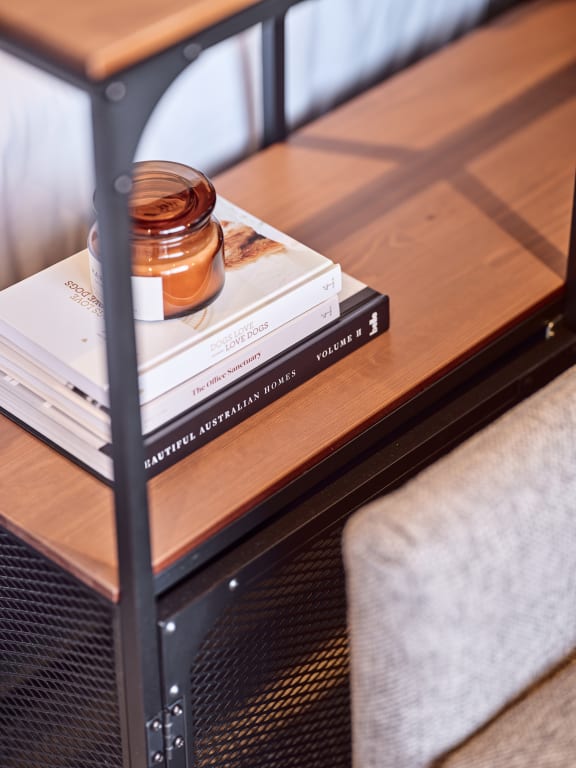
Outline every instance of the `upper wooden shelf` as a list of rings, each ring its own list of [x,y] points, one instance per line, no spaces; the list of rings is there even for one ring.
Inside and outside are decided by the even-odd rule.
[[[149,482],[154,571],[159,572],[332,451],[561,291],[566,262],[574,168],[576,3],[551,2],[528,5],[461,40],[300,131],[287,142],[268,148],[215,180],[219,192],[341,263],[345,270],[391,295],[391,330]],[[0,520],[9,529],[111,599],[118,597],[113,500],[109,489],[6,419],[0,419]]]
[[[258,0],[119,0],[100,0],[94,3],[73,0],[0,0],[0,34],[24,44],[39,55],[44,55],[93,80],[101,80],[246,9],[259,4]]]

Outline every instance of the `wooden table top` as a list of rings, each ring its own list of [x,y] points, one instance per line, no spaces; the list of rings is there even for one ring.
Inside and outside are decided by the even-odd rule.
[[[573,32],[576,27],[576,3],[550,1],[521,9],[454,44],[293,135],[288,143],[271,147],[216,179],[218,191],[341,263],[345,270],[391,295],[392,325],[389,331],[149,482],[154,570],[158,573],[368,425],[561,290],[566,259],[574,168],[576,112],[576,67]],[[4,525],[114,601],[119,598],[112,499],[109,489],[6,419],[0,419],[0,519]]]
[[[0,0],[0,34],[28,45],[35,51],[63,64],[93,80],[101,80],[213,25],[241,11],[258,4],[258,0],[145,0],[99,0],[95,3],[75,0]]]

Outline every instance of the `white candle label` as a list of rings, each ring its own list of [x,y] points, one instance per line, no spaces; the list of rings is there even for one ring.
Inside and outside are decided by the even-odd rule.
[[[163,281],[162,277],[142,277],[132,276],[132,285],[134,316],[136,320],[152,321],[164,320],[163,291]]]
[[[134,316],[136,320],[149,321],[155,321],[164,320],[163,291],[163,277],[141,277],[131,276]],[[102,274],[101,265],[98,259],[89,251],[90,275],[93,293],[101,303],[103,301]]]

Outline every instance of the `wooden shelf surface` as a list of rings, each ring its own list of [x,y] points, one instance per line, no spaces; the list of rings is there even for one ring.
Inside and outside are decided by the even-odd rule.
[[[576,114],[575,3],[550,2],[527,6],[452,45],[295,134],[289,142],[269,148],[216,179],[218,191],[341,263],[345,270],[391,295],[392,323],[390,331],[155,478],[149,485],[154,568],[158,573],[368,425],[562,290],[573,184]],[[108,488],[4,418],[0,422],[0,518],[4,525],[112,600],[118,599],[112,496]]]
[[[258,5],[258,0],[144,0],[100,0],[96,2],[85,2],[69,0],[0,0],[0,34],[25,44],[38,54],[44,55],[96,81],[110,76],[248,8]]]

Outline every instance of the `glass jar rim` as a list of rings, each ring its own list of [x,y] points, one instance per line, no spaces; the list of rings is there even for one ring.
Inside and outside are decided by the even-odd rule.
[[[178,239],[204,226],[212,214],[216,203],[216,194],[214,186],[205,174],[198,170],[177,162],[163,161],[142,161],[134,163],[132,191],[129,204],[133,239]]]

